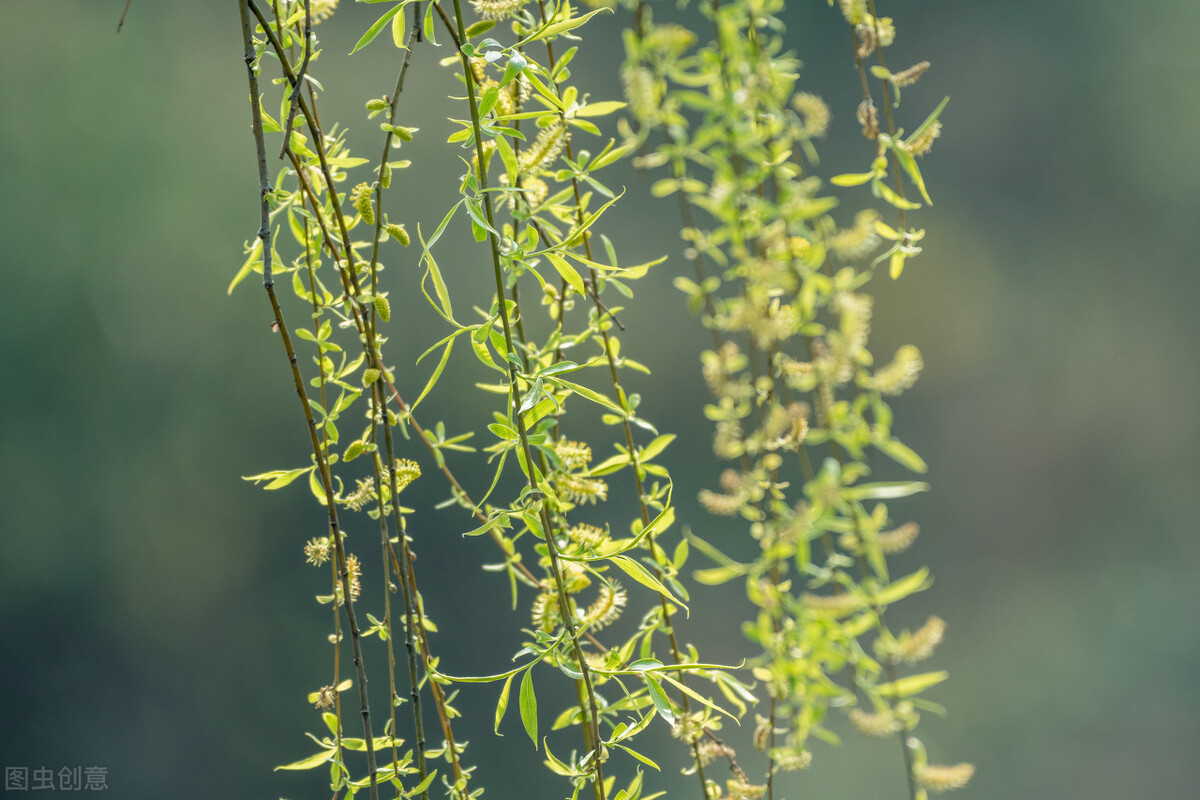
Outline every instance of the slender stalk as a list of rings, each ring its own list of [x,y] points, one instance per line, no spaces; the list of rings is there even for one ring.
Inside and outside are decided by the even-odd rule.
[[[427,774],[426,756],[427,744],[421,707],[415,637],[425,628],[418,607],[416,581],[412,566],[412,555],[399,512],[397,498],[399,490],[395,473],[396,453],[390,424],[387,417],[387,392],[385,372],[381,370],[372,395],[377,408],[373,432],[383,426],[385,453],[387,457],[392,516],[404,558],[397,560],[395,551],[385,536],[384,559],[390,574],[394,573],[401,584],[405,615],[405,645],[407,656],[419,780],[423,783]],[[395,133],[389,129],[385,134],[379,165],[379,178],[375,183],[376,217],[369,270],[372,296],[378,293],[378,256],[383,227],[383,184]],[[434,703],[447,739],[449,753],[456,782],[462,777],[462,770],[440,687],[432,683]],[[403,60],[389,104],[389,123],[395,123],[399,102],[419,28],[415,26],[410,31]],[[370,318],[371,336],[373,342],[377,311],[372,305]],[[422,647],[423,665],[428,668],[428,645]],[[394,632],[388,602],[388,632]],[[377,467],[375,474],[378,488],[381,476]],[[423,799],[428,800],[428,787],[422,793]],[[396,695],[393,689],[393,720]],[[389,635],[389,655],[392,640]],[[381,507],[381,524],[384,517]]]
[[[319,325],[320,308],[317,291],[317,282],[312,252],[312,243],[309,238],[311,229],[306,222],[304,229],[305,263],[312,308],[312,317],[315,325]],[[335,603],[332,605],[334,631],[333,642],[333,677],[330,685],[336,687],[340,682],[340,659],[342,635],[340,614]],[[337,720],[337,729],[335,736],[338,747],[338,758],[344,762],[342,714],[340,692],[334,692],[334,713]],[[325,368],[325,361],[318,350],[317,360],[320,400],[320,406],[323,410],[328,408],[327,393],[327,376]],[[332,585],[331,594],[336,595],[339,582],[336,563],[331,563],[331,575]],[[328,449],[328,432],[321,426],[321,443],[323,449]],[[301,200],[303,205],[307,205],[306,201]]]

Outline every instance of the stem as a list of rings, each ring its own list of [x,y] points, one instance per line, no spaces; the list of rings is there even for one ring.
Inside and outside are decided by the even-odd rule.
[[[313,312],[314,326],[319,326],[320,308],[317,298],[317,283],[312,254],[312,243],[309,237],[311,230],[307,222],[304,227],[305,241],[305,259]],[[335,604],[332,604],[334,633],[333,646],[333,678],[330,685],[336,687],[340,682],[340,650],[342,638],[340,615]],[[321,409],[327,409],[327,378],[324,359],[318,349],[317,359]],[[343,732],[341,710],[341,693],[334,692],[335,715],[337,719],[336,739],[338,744],[338,758],[344,762],[344,751],[342,747]],[[332,583],[331,594],[337,594],[338,578],[336,563],[331,563],[331,579]],[[328,449],[328,435],[323,425],[321,431],[322,450]]]
[[[415,637],[424,633],[423,615],[420,611],[411,551],[399,512],[397,499],[399,491],[395,473],[396,455],[391,426],[387,418],[387,388],[385,384],[385,373],[381,370],[379,379],[373,389],[373,398],[377,408],[376,419],[383,419],[385,453],[389,467],[389,486],[393,524],[402,549],[403,559],[398,560],[390,542],[385,538],[385,561],[400,582],[405,612],[405,644],[409,670],[410,690],[417,754],[419,780],[423,782],[427,774],[426,753],[427,745],[421,708]],[[371,292],[374,296],[378,291],[378,257],[384,217],[383,202],[383,179],[395,133],[389,129],[385,135],[375,188],[376,202],[376,217],[370,264]],[[456,783],[463,775],[440,686],[431,683],[434,703],[447,740],[447,747]],[[389,105],[389,123],[394,125],[405,78],[411,61],[413,45],[418,38],[420,26],[413,26],[410,31],[403,59]],[[423,665],[428,672],[429,652],[426,641],[421,648]],[[390,618],[390,597],[389,593],[388,633],[395,633]],[[372,306],[371,327],[374,332],[376,311]],[[428,800],[428,787],[422,793],[423,800]],[[393,636],[389,635],[389,655]],[[377,488],[380,476],[377,468]],[[393,698],[393,720],[395,702]]]

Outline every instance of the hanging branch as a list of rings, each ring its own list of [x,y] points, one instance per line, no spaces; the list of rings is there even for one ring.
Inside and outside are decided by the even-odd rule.
[[[378,800],[378,789],[365,668],[362,655],[359,630],[350,589],[349,571],[336,509],[331,474],[317,432],[288,330],[275,292],[271,263],[271,233],[269,219],[270,214],[268,198],[272,189],[267,176],[263,124],[260,110],[258,82],[255,69],[257,60],[251,22],[247,13],[250,0],[239,0],[244,48],[244,60],[247,66],[252,112],[252,128],[255,140],[260,184],[260,227],[257,235],[262,243],[263,261],[263,284],[273,311],[276,326],[283,342],[297,394],[304,412],[312,447],[328,509],[330,537],[337,554],[337,561],[355,664],[369,771],[371,800]]]

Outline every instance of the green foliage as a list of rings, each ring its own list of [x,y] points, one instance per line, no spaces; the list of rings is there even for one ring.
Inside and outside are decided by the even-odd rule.
[[[943,672],[900,675],[897,667],[926,659],[944,635],[941,620],[895,634],[883,620],[886,607],[930,586],[927,570],[893,579],[887,557],[911,544],[917,526],[895,524],[887,504],[928,487],[916,481],[866,481],[872,451],[921,473],[922,458],[894,436],[887,398],[911,386],[923,365],[912,346],[878,369],[867,345],[873,301],[865,288],[885,259],[894,279],[917,253],[923,232],[906,226],[905,180],[930,203],[917,161],[940,131],[940,104],[908,138],[892,121],[900,94],[924,69],[888,72],[881,50],[896,37],[891,19],[875,17],[873,2],[842,2],[865,92],[859,116],[870,147],[868,172],[831,177],[835,187],[864,186],[899,215],[893,227],[869,204],[839,225],[838,198],[821,192],[815,143],[829,125],[822,101],[797,90],[800,63],[784,48],[779,0],[734,0],[702,6],[704,36],[678,23],[654,24],[648,5],[632,8],[622,77],[627,100],[592,99],[571,84],[569,65],[586,46],[586,25],[604,6],[584,13],[572,5],[471,0],[479,20],[467,26],[460,2],[393,2],[361,36],[353,52],[375,43],[386,27],[405,54],[392,96],[366,102],[367,117],[381,116],[382,156],[374,165],[350,154],[343,128],[318,121],[317,23],[331,15],[336,2],[241,0],[263,200],[261,226],[229,288],[261,272],[309,431],[312,463],[247,477],[276,491],[304,476],[328,518],[329,534],[304,546],[310,564],[329,567],[330,592],[316,599],[333,607],[332,682],[309,696],[329,731],[316,753],[279,769],[329,767],[332,792],[427,796],[436,776],[450,798],[474,798],[484,790],[454,733],[454,684],[502,682],[492,722],[498,733],[516,678],[520,723],[548,769],[599,800],[645,797],[643,768],[660,769],[636,738],[660,718],[688,753],[703,798],[774,796],[776,774],[808,765],[811,737],[835,741],[827,716],[841,708],[862,731],[899,737],[912,797],[966,783],[971,767],[931,767],[912,732]],[[605,230],[605,214],[623,195],[607,185],[604,169],[638,151],[640,165],[669,172],[648,186],[656,196],[678,195],[694,276],[675,279],[714,336],[714,348],[701,354],[717,455],[735,463],[700,500],[714,514],[743,518],[761,549],[755,561],[740,564],[694,534],[666,548],[676,520],[671,474],[661,458],[676,437],[638,414],[639,396],[625,390],[627,371],[650,371],[623,351],[613,290],[635,300],[639,281],[664,260],[626,265]],[[437,630],[422,601],[401,494],[423,471],[408,451],[422,445],[451,490],[442,512],[467,536],[489,537],[501,559],[483,567],[507,576],[523,642],[507,673],[457,677],[441,670],[428,634]],[[418,31],[452,51],[441,62],[463,85],[449,101],[447,145],[462,151],[457,200],[431,233],[415,228],[420,290],[444,325],[419,359],[439,355],[411,405],[409,370],[385,361],[392,288],[415,293],[412,283],[382,282],[385,260],[407,255],[385,243],[412,244],[406,225],[388,219],[388,202],[411,162],[392,153],[427,133],[404,123],[403,88]],[[744,630],[762,652],[749,666],[706,660],[681,637],[694,549],[718,564],[693,574],[700,585],[743,579],[754,613]],[[416,413],[448,371],[472,368],[471,356],[491,378],[478,387],[494,408],[466,432],[449,435],[442,420],[424,427]],[[457,310],[437,256],[442,239],[471,236],[495,286],[490,306],[471,318]],[[385,591],[375,600],[361,596],[366,542],[350,542],[339,519],[355,513],[377,522]],[[390,705],[382,736],[376,735],[367,693],[363,642],[374,636],[386,655]],[[765,760],[763,784],[753,781],[719,731],[763,705],[753,739]],[[446,451],[475,454],[493,471],[487,494],[474,500],[446,463]],[[580,514],[611,496],[626,495],[635,517],[597,526]],[[257,72],[268,65],[282,70],[278,119],[265,112]],[[412,737],[402,739],[396,641],[405,648]],[[540,709],[535,685],[564,682],[577,700],[566,709]],[[356,686],[364,731],[357,739],[345,734],[341,694]],[[312,323],[289,329],[274,283],[285,276],[292,292],[287,305]],[[285,166],[272,181],[266,172],[266,134],[276,135]],[[591,418],[604,422],[610,441],[571,439]],[[886,127],[881,131],[866,76],[881,80]],[[426,741],[424,706],[432,704],[443,739]],[[620,636],[611,625],[635,607],[638,624]],[[343,678],[340,659],[348,637],[356,676]],[[723,787],[704,770],[725,761],[732,776]],[[423,21],[404,36],[407,7]],[[366,753],[363,774],[346,751]],[[363,626],[355,610],[370,604]]]

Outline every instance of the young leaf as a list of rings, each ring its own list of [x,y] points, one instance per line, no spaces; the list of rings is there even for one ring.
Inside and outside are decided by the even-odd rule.
[[[423,794],[437,775],[437,770],[431,770],[421,782],[410,789],[403,792],[403,796],[407,798],[417,797]]]
[[[670,590],[653,576],[637,562],[627,556],[617,555],[609,559],[612,563],[636,581],[653,590],[687,610],[687,605],[676,597]]]
[[[502,688],[495,711],[494,724],[494,734],[501,735],[498,730],[506,711],[508,703],[510,690],[513,676],[511,674],[506,680]]]
[[[551,382],[566,388],[592,402],[610,409],[624,417],[626,413],[617,404],[607,397],[593,390],[578,384],[558,378],[552,378]]]
[[[275,771],[284,770],[302,770],[311,769],[317,767],[333,758],[337,753],[336,749],[332,748],[317,753],[311,756],[289,764],[275,767]]]
[[[562,257],[555,253],[551,252],[543,253],[559,273],[562,278],[567,281],[576,292],[582,295],[586,295],[586,288],[581,277],[574,267]]]
[[[623,108],[627,105],[625,102],[615,101],[602,101],[587,104],[575,110],[575,115],[579,117],[597,117],[607,115]]]
[[[277,470],[250,476],[243,476],[243,480],[252,481],[258,483],[265,480],[270,481],[263,490],[272,491],[285,487],[303,474],[313,471],[316,467],[307,467],[290,470]]]
[[[644,463],[650,461],[661,452],[676,438],[676,434],[665,434],[656,438],[643,448],[639,455],[639,462]]]
[[[661,772],[661,769],[658,764],[648,757],[622,744],[614,745],[624,751],[639,761],[649,766],[657,771]]]
[[[447,343],[440,360],[434,371],[431,375],[425,387],[417,398],[410,406],[410,410],[415,409],[434,387],[442,374],[449,360],[452,350],[454,340],[452,337]]]
[[[668,724],[674,725],[675,721],[674,709],[661,684],[653,675],[643,674],[643,679],[647,687],[649,696],[656,710]]]
[[[256,238],[247,257],[231,281],[227,288],[227,294],[231,295],[236,286],[250,274],[255,266],[261,266],[262,254],[262,240]]]
[[[522,678],[519,694],[519,706],[521,718],[525,729],[536,749],[538,745],[537,728],[537,702],[532,679],[532,668],[526,670]]]
[[[910,676],[891,682],[878,685],[876,689],[881,695],[890,699],[898,699],[915,695],[947,679],[950,674],[946,671],[938,671]]]
[[[390,22],[392,18],[401,12],[407,4],[401,3],[386,12],[373,24],[368,29],[358,41],[350,52],[351,56],[372,42],[382,30],[384,26]]]
[[[585,24],[589,19],[602,11],[611,11],[611,8],[599,8],[583,15],[556,22],[551,22],[540,27],[529,36],[519,42],[515,47],[519,48],[531,42],[546,39],[566,32]],[[569,4],[565,8],[570,9]]]
[[[868,173],[845,174],[837,175],[830,178],[830,182],[837,186],[848,187],[856,186],[865,184],[875,178],[875,172],[866,172]]]

